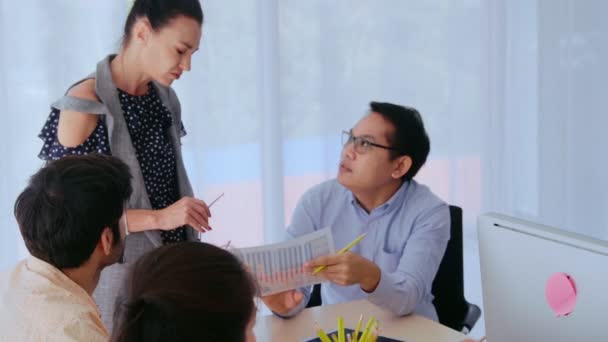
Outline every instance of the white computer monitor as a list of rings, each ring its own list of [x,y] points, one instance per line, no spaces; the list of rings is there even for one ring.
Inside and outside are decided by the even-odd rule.
[[[541,341],[545,342],[608,341],[608,242],[498,214],[486,214],[479,217],[478,222],[479,245],[486,333],[488,342],[510,342]],[[558,317],[552,308],[555,308],[555,298],[551,298],[551,306],[547,303],[546,292],[548,280],[557,274],[567,275],[576,290],[576,300],[572,312]]]

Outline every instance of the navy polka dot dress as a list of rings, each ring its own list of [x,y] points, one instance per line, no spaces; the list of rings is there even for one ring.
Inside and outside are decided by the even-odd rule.
[[[175,153],[169,135],[169,130],[173,123],[171,114],[162,103],[154,87],[150,83],[148,92],[141,96],[135,96],[118,89],[119,98],[133,145],[141,168],[147,192],[153,209],[162,209],[176,202],[179,198],[177,178]],[[60,110],[53,109],[39,135],[44,144],[38,157],[45,160],[55,160],[70,154],[82,155],[90,153],[95,153],[111,154],[106,124],[101,115],[94,132],[81,145],[74,147],[65,147],[58,142],[57,131]],[[160,232],[164,244],[186,241],[187,235],[184,226],[173,230]],[[184,135],[183,126],[180,127]]]

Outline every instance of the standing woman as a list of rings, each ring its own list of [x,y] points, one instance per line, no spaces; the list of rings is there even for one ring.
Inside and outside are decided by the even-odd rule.
[[[191,57],[199,48],[203,19],[203,13],[198,0],[135,0],[125,24],[123,43],[118,55],[109,55],[97,64],[96,71],[70,87],[66,95],[53,103],[51,112],[40,134],[43,144],[39,157],[45,160],[52,160],[74,154],[103,153],[118,157],[128,164],[133,175],[133,193],[129,201],[127,215],[129,236],[126,241],[123,263],[107,268],[102,272],[99,284],[94,294],[105,325],[110,331],[117,292],[122,286],[128,265],[133,263],[145,252],[165,244],[196,240],[197,231],[211,230],[207,219],[211,216],[207,205],[194,197],[182,160],[180,138],[186,134],[181,121],[180,103],[170,86],[185,71],[190,71]]]

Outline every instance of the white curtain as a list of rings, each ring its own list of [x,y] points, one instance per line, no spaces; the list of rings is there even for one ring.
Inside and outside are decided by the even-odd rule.
[[[465,261],[468,300],[481,304],[475,221],[481,211],[499,211],[603,239],[608,239],[606,159],[602,157],[608,116],[601,114],[604,107],[608,56],[608,25],[604,19],[608,3],[601,0],[515,0],[342,1],[252,0],[230,1],[204,0],[205,19],[201,49],[193,60],[193,70],[175,84],[182,106],[187,135],[183,146],[187,167],[197,195],[208,202],[223,192],[226,196],[213,206],[213,232],[205,235],[207,241],[244,246],[280,240],[299,196],[314,184],[334,176],[340,151],[339,131],[350,128],[365,113],[370,100],[391,101],[420,109],[432,140],[431,156],[418,178],[448,202],[463,207],[465,215]],[[49,103],[61,95],[69,84],[93,70],[97,60],[118,48],[129,1],[0,0],[0,181],[0,268],[6,268],[25,254],[12,213],[12,204],[30,176],[41,164],[37,157],[41,141],[36,137],[49,111]],[[474,333],[483,333],[483,323]]]
[[[121,28],[119,24],[111,25],[126,18],[127,2],[102,0],[74,1],[65,0],[45,1],[40,0],[10,1],[2,0],[0,5],[0,149],[2,153],[0,163],[0,269],[4,269],[26,254],[13,214],[13,205],[17,196],[23,189],[29,176],[43,164],[37,157],[42,142],[37,136],[50,110],[50,103],[62,95],[70,84],[85,76],[93,70],[96,61],[119,45]]]
[[[602,157],[608,138],[603,134],[608,118],[602,114],[607,99],[604,93],[608,71],[605,62],[608,56],[608,25],[601,14],[608,9],[606,1],[501,1],[487,2],[487,30],[482,39],[487,44],[483,67],[486,71],[482,82],[485,128],[487,133],[484,137],[485,155],[484,207],[523,217],[600,239],[608,239],[608,217],[604,209],[608,203],[608,181],[605,176],[608,169],[608,161]]]

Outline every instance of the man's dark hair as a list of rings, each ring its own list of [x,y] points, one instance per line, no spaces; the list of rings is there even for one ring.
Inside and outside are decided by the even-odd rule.
[[[412,165],[409,170],[402,178],[407,181],[410,180],[415,176],[426,161],[430,150],[430,141],[424,126],[420,113],[414,108],[402,106],[390,103],[370,102],[370,111],[377,113],[394,126],[394,133],[386,137],[390,146],[396,149],[391,152],[391,160],[407,154],[412,160]]]
[[[254,297],[257,293],[256,283],[236,256],[225,250],[211,244],[196,242],[185,242],[180,244],[165,245],[147,253],[139,259],[130,271],[126,284],[127,288],[125,297],[119,298],[114,317],[114,327],[111,342],[134,342],[165,341],[188,342],[193,341],[244,342],[246,337],[246,329],[255,311]]]
[[[104,228],[111,227],[115,243],[120,241],[118,222],[123,213],[125,203],[132,193],[131,176],[128,166],[116,157],[94,154],[84,156],[67,156],[55,161],[51,161],[30,178],[28,185],[15,202],[14,213],[27,248],[33,256],[61,269],[81,266],[91,255],[100,239]]]

